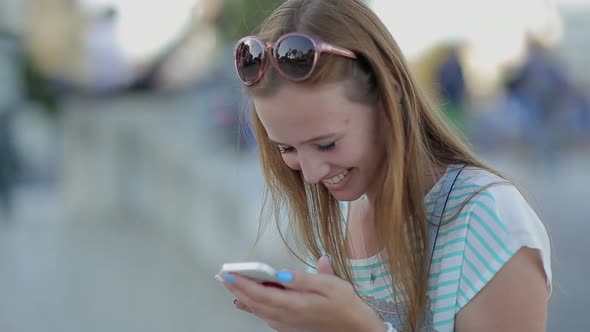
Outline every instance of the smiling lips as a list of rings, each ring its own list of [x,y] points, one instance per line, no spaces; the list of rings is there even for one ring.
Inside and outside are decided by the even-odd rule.
[[[345,177],[349,172],[349,170],[347,169],[341,173],[329,179],[325,179],[321,181],[325,183],[326,184],[330,184],[332,185],[340,183]]]

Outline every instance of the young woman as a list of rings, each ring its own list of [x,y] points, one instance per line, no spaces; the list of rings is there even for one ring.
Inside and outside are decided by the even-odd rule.
[[[510,182],[481,162],[445,122],[438,109],[429,104],[414,81],[395,41],[376,15],[359,0],[287,0],[266,20],[257,36],[244,37],[235,48],[235,63],[238,74],[252,100],[252,117],[269,196],[270,210],[277,216],[288,216],[291,228],[296,230],[305,260],[316,259],[318,274],[282,270],[276,278],[286,289],[266,287],[238,275],[224,275],[226,287],[236,296],[236,306],[261,318],[278,331],[544,331],[551,282],[550,251],[548,236],[541,222],[520,193]]]

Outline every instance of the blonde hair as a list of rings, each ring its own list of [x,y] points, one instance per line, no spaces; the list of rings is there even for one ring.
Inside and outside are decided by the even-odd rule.
[[[313,85],[331,82],[348,82],[349,97],[352,101],[369,104],[379,113],[380,132],[385,144],[384,173],[375,203],[375,224],[379,248],[383,248],[387,255],[386,265],[393,281],[392,294],[401,293],[406,306],[406,330],[412,330],[423,322],[428,273],[427,231],[429,222],[425,214],[424,195],[427,173],[434,174],[444,165],[461,164],[491,169],[478,160],[454,129],[447,124],[437,108],[433,107],[418,87],[399,48],[390,33],[374,13],[361,0],[288,0],[272,13],[261,26],[258,36],[265,41],[275,41],[283,34],[296,31],[311,34],[333,44],[353,50],[358,56],[357,60],[325,55],[313,75],[302,84]],[[268,142],[266,132],[252,105],[252,123],[259,146],[259,151],[267,188],[263,208],[266,217],[273,215],[278,227],[281,216],[287,216],[290,229],[296,234],[297,244],[307,257],[301,257],[289,244],[280,226],[279,232],[290,251],[304,262],[318,258],[324,251],[333,255],[333,266],[337,275],[352,283],[352,273],[347,257],[351,257],[341,219],[339,204],[322,184],[307,184],[299,171],[292,170],[283,161],[276,147]],[[246,89],[249,96],[260,97],[272,95],[286,83],[270,65],[261,81]],[[259,234],[263,231],[269,219],[262,219]],[[399,85],[401,97],[396,94],[396,84]]]

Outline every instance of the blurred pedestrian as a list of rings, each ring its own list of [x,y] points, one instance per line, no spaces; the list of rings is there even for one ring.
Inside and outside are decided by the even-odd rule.
[[[22,80],[20,76],[22,67],[19,60],[21,55],[16,36],[0,32],[0,76],[2,83],[0,86],[0,220],[4,219],[9,221],[12,208],[12,195],[17,169],[17,163],[12,126],[14,116],[17,108],[22,98],[23,91]]]
[[[508,97],[519,106],[515,109],[520,111],[521,125],[524,141],[532,147],[536,158],[541,161],[555,161],[559,146],[557,135],[558,128],[554,125],[555,121],[565,109],[570,94],[571,86],[566,73],[550,50],[532,38],[528,43],[527,56],[521,68],[514,73],[507,85]]]
[[[428,103],[409,71],[403,55],[390,33],[373,12],[361,0],[286,0],[265,22],[256,36],[243,37],[235,47],[235,63],[238,75],[252,100],[252,120],[269,195],[268,206],[277,218],[287,215],[290,229],[295,231],[307,263],[316,267],[318,274],[287,270],[277,273],[277,280],[286,290],[263,286],[237,274],[224,274],[225,286],[235,295],[237,308],[254,314],[279,331],[544,331],[551,280],[550,249],[547,233],[540,220],[514,185],[479,159],[446,123],[440,111]]]
[[[463,128],[464,124],[464,117],[463,110],[465,97],[467,92],[463,70],[457,45],[452,45],[449,53],[441,64],[436,73],[436,79],[439,87],[442,100],[442,107],[446,114],[457,127]]]

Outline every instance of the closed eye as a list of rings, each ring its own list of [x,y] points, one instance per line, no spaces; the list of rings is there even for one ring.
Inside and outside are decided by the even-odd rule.
[[[279,145],[278,144],[278,149],[281,154],[285,154],[294,151],[294,148],[289,146]]]
[[[331,150],[335,148],[336,144],[334,141],[333,143],[325,145],[320,145],[319,148],[321,151],[327,151]]]

